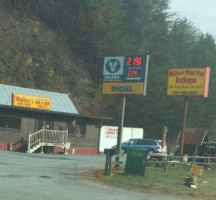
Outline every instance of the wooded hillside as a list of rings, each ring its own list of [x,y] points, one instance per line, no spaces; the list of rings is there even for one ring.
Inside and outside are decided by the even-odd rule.
[[[160,137],[163,126],[167,126],[169,130],[168,139],[175,139],[181,128],[183,109],[183,98],[168,98],[166,94],[168,68],[193,67],[211,66],[210,98],[189,98],[188,127],[204,127],[209,129],[213,137],[216,132],[216,108],[216,58],[216,48],[214,40],[210,34],[204,34],[186,19],[180,19],[168,11],[169,5],[169,0],[93,0],[89,1],[85,0],[10,0],[12,1],[2,0],[0,14],[1,21],[0,32],[0,68],[2,72],[1,82],[5,83],[50,90],[68,92],[79,107],[84,112],[107,115],[117,118],[120,108],[119,97],[103,96],[101,92],[103,61],[104,56],[117,56],[150,54],[150,60],[147,95],[146,97],[138,96],[127,96],[125,126],[144,127],[147,137]]]

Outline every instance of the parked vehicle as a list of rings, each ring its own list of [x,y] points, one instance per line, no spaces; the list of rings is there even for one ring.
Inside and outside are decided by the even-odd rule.
[[[166,147],[162,148],[161,144],[161,140],[147,139],[131,139],[123,143],[122,144],[122,153],[128,152],[126,151],[129,149],[134,149],[143,150],[147,150],[149,154],[150,153],[167,153],[167,149]],[[112,149],[116,149],[117,147],[116,145],[112,147]]]
[[[215,157],[216,155],[216,142],[210,141],[209,142],[205,142],[201,145],[199,147],[197,153],[198,156],[208,156]],[[185,145],[186,148],[184,149],[184,153],[189,155],[192,156],[194,155],[195,150],[195,146],[193,146],[191,145],[189,149],[189,147]],[[174,155],[179,155],[180,147],[181,146],[177,145],[172,148],[171,153],[170,155],[176,156]]]
[[[212,141],[209,141],[206,145],[206,155],[208,156],[215,157],[216,155],[216,142]]]
[[[100,132],[99,149],[100,152],[104,152],[104,149],[108,149],[117,144],[118,128],[117,126],[102,126]],[[122,134],[122,142],[128,141],[130,139],[140,138],[141,140],[143,137],[143,130],[142,128],[128,127],[123,127]]]

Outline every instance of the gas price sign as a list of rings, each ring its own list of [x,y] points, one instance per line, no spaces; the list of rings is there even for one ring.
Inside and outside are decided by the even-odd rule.
[[[150,56],[147,55],[143,56],[131,56],[109,57],[105,57],[104,60],[103,81],[103,94],[141,94],[145,95],[146,91],[148,65],[149,57]]]
[[[136,57],[125,57],[125,65],[124,76],[123,76],[125,81],[143,81],[145,76],[146,58],[146,56],[140,56]]]

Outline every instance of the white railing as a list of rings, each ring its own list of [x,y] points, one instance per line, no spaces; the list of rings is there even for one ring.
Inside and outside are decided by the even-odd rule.
[[[68,131],[64,131],[52,130],[48,130],[44,129],[43,131],[42,138],[42,142],[45,143],[63,144],[66,144],[67,142]]]
[[[28,142],[28,152],[30,153],[32,149],[33,149],[40,146],[48,146],[52,144],[53,146],[55,145],[59,145],[64,146],[67,144],[68,130],[66,131],[50,130],[46,129],[42,129],[34,133],[29,133]]]

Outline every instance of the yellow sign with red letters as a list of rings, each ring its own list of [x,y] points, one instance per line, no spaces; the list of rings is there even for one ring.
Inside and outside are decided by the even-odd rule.
[[[41,97],[26,95],[13,93],[12,96],[12,105],[18,107],[30,108],[34,109],[49,110],[50,110],[51,106],[51,99],[46,97]]]
[[[190,174],[193,175],[202,175],[204,170],[204,166],[192,165],[190,169]]]
[[[168,76],[168,80],[167,95],[170,96],[199,96],[208,97],[209,84],[210,74],[210,69],[211,68],[208,67],[204,68],[183,68],[169,69]]]

